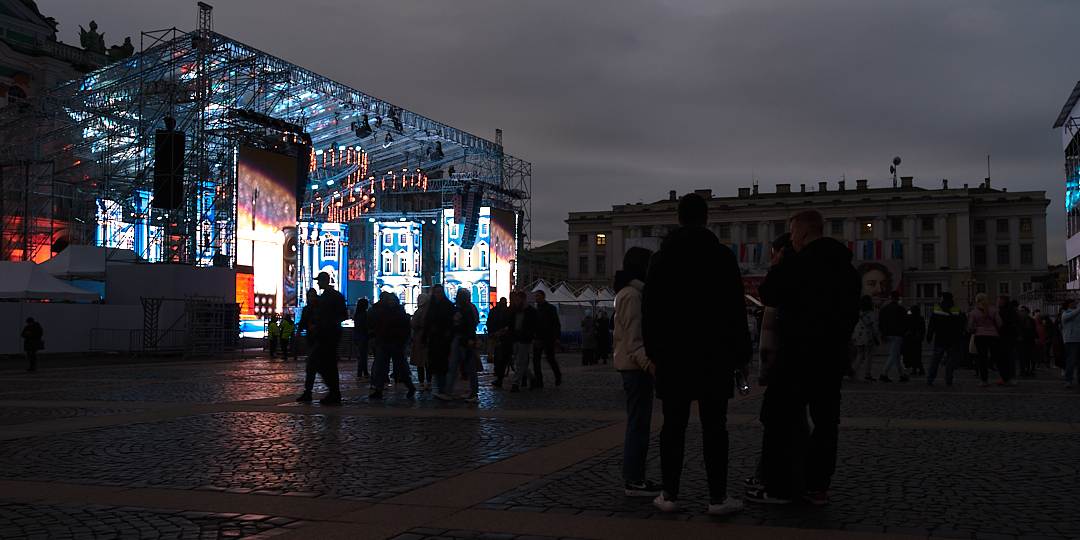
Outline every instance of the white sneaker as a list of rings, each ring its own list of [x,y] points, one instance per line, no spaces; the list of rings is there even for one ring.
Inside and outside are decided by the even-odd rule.
[[[680,504],[676,501],[667,499],[667,492],[663,492],[653,500],[653,505],[660,510],[666,512],[680,511]]]
[[[448,395],[437,392],[433,392],[431,395],[436,398],[441,400],[448,401],[452,401],[453,397]]]
[[[740,511],[743,509],[743,501],[728,496],[722,503],[710,503],[708,509],[708,514],[716,516],[726,515]]]
[[[478,403],[479,399],[477,395],[473,394],[468,397],[464,397],[464,401],[470,403]]]

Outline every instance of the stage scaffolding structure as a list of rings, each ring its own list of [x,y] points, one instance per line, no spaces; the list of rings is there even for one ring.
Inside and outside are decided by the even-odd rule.
[[[211,31],[209,7],[200,3],[200,29],[186,34],[174,29],[142,33],[141,52],[23,102],[0,109],[0,172],[2,180],[0,260],[44,260],[59,243],[86,244],[134,249],[143,259],[206,266],[236,266],[237,148],[244,145],[311,159],[301,201],[301,220],[346,222],[370,215],[449,208],[456,193],[481,191],[485,205],[515,212],[519,217],[518,250],[528,248],[530,225],[531,164],[504,153],[499,132],[495,143],[413,113]],[[188,134],[184,164],[184,203],[174,211],[153,207],[154,137],[168,117],[176,120],[176,129]],[[427,196],[397,197],[419,193]]]

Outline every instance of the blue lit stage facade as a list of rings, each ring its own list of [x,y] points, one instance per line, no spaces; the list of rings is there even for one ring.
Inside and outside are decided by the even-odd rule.
[[[143,34],[143,51],[31,99],[24,106],[0,108],[0,167],[5,214],[0,233],[0,260],[46,259],[60,242],[129,248],[148,261],[236,268],[238,300],[249,319],[294,310],[317,271],[330,268],[337,288],[347,293],[350,304],[360,297],[376,298],[378,289],[392,290],[411,306],[419,292],[436,283],[468,284],[484,313],[492,290],[504,297],[512,286],[513,262],[529,240],[531,164],[504,153],[499,133],[494,143],[390,104],[211,31],[204,28],[187,34],[173,30]],[[448,267],[443,257],[452,251],[443,220],[456,199],[469,192],[486,214],[468,219],[487,223],[475,238],[488,244],[486,250],[470,246],[475,265],[486,265],[486,277]],[[171,169],[163,171],[161,133],[185,134]],[[390,273],[381,265],[384,246],[396,252]],[[383,246],[386,230],[398,236]],[[336,255],[329,256],[330,240],[337,245]],[[498,241],[491,237],[497,220]]]

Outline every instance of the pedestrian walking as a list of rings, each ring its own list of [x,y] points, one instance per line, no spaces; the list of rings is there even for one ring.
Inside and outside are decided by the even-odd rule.
[[[43,334],[42,326],[31,317],[26,318],[26,325],[21,332],[21,336],[23,340],[23,348],[27,355],[28,363],[27,371],[36,371],[37,367],[37,362],[36,355],[38,350],[44,349]]]
[[[369,395],[369,400],[382,399],[384,389],[388,382],[391,363],[395,374],[405,385],[408,391],[406,397],[414,397],[416,389],[405,357],[405,347],[411,333],[410,318],[395,294],[385,291],[380,293],[379,300],[368,311],[368,330],[374,334],[375,350],[375,359],[372,365],[372,391]]]
[[[317,289],[309,288],[305,295],[306,303],[301,312],[301,316],[298,325],[297,333],[304,335],[307,352],[305,359],[305,378],[303,394],[296,399],[297,402],[310,402],[314,399],[312,393],[318,369],[317,368],[318,355],[316,351],[317,345],[315,339],[313,316],[315,305],[320,299]]]
[[[322,291],[314,307],[313,320],[316,360],[316,367],[328,388],[328,394],[318,402],[323,405],[338,405],[341,401],[337,356],[337,351],[341,338],[341,324],[349,315],[345,300],[342,294],[331,286],[329,273],[321,271],[315,280]]]
[[[473,355],[473,350],[476,343],[476,329],[478,322],[478,311],[472,303],[470,289],[460,288],[456,293],[454,310],[452,317],[452,341],[449,368],[439,392],[431,394],[438,399],[445,400],[453,399],[452,394],[459,369],[463,370],[467,375],[470,387],[460,397],[469,403],[477,403],[479,387],[477,368]]]
[[[853,254],[843,243],[824,235],[824,219],[819,211],[811,209],[797,212],[788,222],[796,255],[787,257],[767,275],[759,289],[763,303],[778,309],[778,348],[775,360],[771,363],[760,418],[765,430],[762,443],[764,483],[762,489],[752,489],[745,494],[747,500],[759,503],[788,503],[800,494],[814,505],[828,504],[828,492],[836,466],[842,378],[850,366],[849,345],[860,314],[861,283],[859,274],[851,263]],[[803,445],[807,406],[814,426],[807,445]],[[805,453],[793,458],[792,450],[805,447]]]
[[[433,285],[429,291],[430,299],[424,322],[421,338],[426,343],[428,350],[428,368],[431,372],[439,394],[445,394],[446,390],[445,386],[451,348],[454,306],[446,296],[443,285]]]
[[[510,392],[517,393],[527,381],[531,390],[537,382],[534,372],[529,369],[529,353],[534,343],[537,313],[535,309],[527,303],[527,295],[525,291],[515,291],[511,293],[509,310],[503,318],[503,327],[500,331],[501,338],[512,344],[515,369]]]
[[[1048,369],[1047,361],[1048,355],[1047,349],[1049,333],[1047,329],[1048,321],[1039,309],[1033,312],[1033,318],[1035,322],[1036,336],[1035,340],[1034,361],[1036,370]]]
[[[870,382],[876,381],[872,374],[873,353],[875,348],[881,341],[881,336],[877,314],[873,307],[873,299],[868,295],[863,295],[860,300],[860,317],[853,332],[852,340],[856,350],[856,358],[852,369],[856,372],[861,368],[865,368],[864,380]]]
[[[512,354],[512,344],[500,332],[505,326],[505,319],[509,310],[506,297],[504,297],[499,299],[498,303],[490,310],[487,321],[486,326],[488,332],[491,358],[493,359],[495,378],[492,383],[493,387],[501,388],[503,380],[507,376]]]
[[[584,317],[581,322],[582,365],[586,366],[596,364],[596,322],[592,315],[592,311],[587,309],[584,313]]]
[[[1065,346],[1066,356],[1065,379],[1067,389],[1073,387],[1074,375],[1078,370],[1077,364],[1080,359],[1080,311],[1075,300],[1067,300],[1061,317],[1062,337]],[[1078,383],[1080,383],[1080,375],[1077,375]]]
[[[903,336],[906,331],[906,310],[900,305],[900,294],[896,290],[889,292],[890,302],[881,307],[878,317],[880,329],[883,336],[882,343],[887,345],[888,357],[879,378],[880,382],[892,382],[888,375],[894,365],[897,369],[900,382],[907,382],[909,379],[903,370],[902,359]]]
[[[1055,368],[1060,369],[1060,376],[1064,376],[1066,365],[1067,367],[1067,350],[1064,342],[1062,316],[1066,308],[1062,308],[1048,327],[1048,330],[1052,330],[1052,341],[1050,349],[1051,361],[1051,371]],[[1067,306],[1070,301],[1066,301]]]
[[[268,341],[269,357],[272,358],[276,355],[280,333],[280,329],[277,314],[271,314],[267,327]]]
[[[533,360],[534,373],[536,380],[534,388],[540,389],[544,387],[541,369],[541,356],[545,357],[547,362],[553,373],[555,387],[561,384],[562,374],[558,363],[555,357],[555,348],[561,348],[561,324],[556,307],[546,301],[546,293],[538,289],[534,294],[535,308],[537,312],[534,343]]]
[[[1018,310],[1022,331],[1020,341],[1022,345],[1022,356],[1018,376],[1023,377],[1035,377],[1036,351],[1036,342],[1039,336],[1036,322],[1027,306],[1020,306]]]
[[[662,486],[646,478],[646,466],[652,418],[655,366],[648,357],[644,346],[641,327],[642,292],[652,252],[642,247],[631,247],[623,257],[622,270],[616,272],[614,279],[614,289],[616,293],[616,325],[614,331],[614,352],[613,363],[621,378],[626,395],[626,407],[627,421],[624,436],[622,475],[625,495],[655,497],[661,494]]]
[[[596,318],[596,330],[597,360],[603,364],[607,364],[607,360],[612,351],[612,329],[611,320],[605,310],[599,309]]]
[[[1018,303],[1010,300],[1008,295],[1000,295],[997,304],[1001,326],[998,330],[999,332],[1001,353],[1003,362],[997,365],[1001,378],[996,384],[1006,386],[1012,386],[1014,378],[1017,374],[1017,366],[1022,363],[1023,349],[1022,333],[1023,331],[1018,310]]]
[[[677,209],[679,227],[667,234],[653,258],[642,291],[642,332],[646,355],[655,365],[657,397],[662,401],[664,421],[660,436],[660,450],[663,491],[652,503],[662,511],[679,511],[680,482],[684,459],[685,434],[693,401],[697,401],[702,431],[703,453],[709,492],[709,514],[722,515],[742,510],[742,501],[726,495],[728,456],[727,405],[734,392],[734,374],[737,369],[744,377],[748,376],[753,347],[745,318],[745,299],[741,274],[734,254],[705,227],[708,217],[708,204],[701,195],[690,193],[680,199]]]
[[[369,341],[367,323],[367,311],[369,307],[369,301],[365,298],[361,298],[357,300],[353,316],[354,323],[352,336],[353,344],[356,349],[358,358],[357,373],[357,381],[363,381],[368,379],[370,375],[368,364]]]
[[[432,391],[432,375],[428,365],[429,353],[427,343],[421,337],[424,321],[430,301],[430,295],[423,293],[417,297],[417,307],[410,320],[410,326],[413,332],[409,364],[416,367],[417,377],[417,391]]]
[[[946,367],[944,378],[946,386],[952,386],[954,372],[957,366],[962,360],[965,332],[967,325],[967,320],[963,312],[954,303],[954,298],[951,292],[942,292],[941,301],[932,311],[925,339],[927,343],[933,343],[933,353],[930,362],[930,369],[926,376],[927,384],[933,384],[938,372],[943,356],[946,360]]]
[[[926,323],[918,305],[912,304],[909,308],[905,320],[905,330],[902,354],[905,368],[910,369],[912,375],[926,375],[922,360],[922,341],[926,332]]]
[[[986,293],[979,293],[976,297],[976,306],[972,310],[967,323],[967,331],[974,336],[974,343],[977,351],[976,368],[981,381],[980,386],[987,387],[989,365],[991,361],[995,362],[1000,372],[1005,374],[1004,363],[1007,359],[1001,341],[999,330],[1002,326],[1002,320],[996,308],[989,306],[988,298]]]

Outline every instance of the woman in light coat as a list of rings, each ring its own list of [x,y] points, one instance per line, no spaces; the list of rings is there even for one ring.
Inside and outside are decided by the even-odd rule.
[[[1002,350],[998,331],[1003,324],[997,310],[989,305],[986,293],[979,293],[976,297],[976,307],[972,310],[968,320],[968,332],[972,334],[977,352],[976,368],[981,380],[980,387],[988,387],[988,367],[991,360],[994,360],[1000,367],[1002,359]]]

